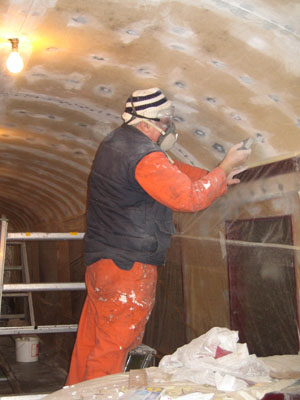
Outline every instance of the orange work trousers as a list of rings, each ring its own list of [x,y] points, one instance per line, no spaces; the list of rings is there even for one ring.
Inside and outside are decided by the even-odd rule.
[[[81,315],[75,345],[73,350],[70,368],[66,383],[70,386],[79,382],[111,374],[123,372],[129,351],[142,343],[145,327],[155,302],[155,296],[157,277],[157,270],[156,266],[136,262],[130,271],[119,269],[111,259],[102,259],[87,267],[85,279],[87,290],[87,297]]]

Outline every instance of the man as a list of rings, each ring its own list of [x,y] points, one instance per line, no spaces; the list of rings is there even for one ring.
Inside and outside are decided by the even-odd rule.
[[[250,154],[250,150],[240,150],[242,143],[232,147],[218,167],[210,172],[176,161],[170,160],[165,152],[174,144],[177,138],[173,121],[173,107],[159,88],[134,91],[127,101],[125,111],[122,116],[124,124],[115,130],[103,140],[96,154],[90,177],[87,217],[87,231],[85,237],[85,252],[87,297],[81,316],[67,383],[69,385],[86,380],[123,371],[128,351],[141,344],[146,324],[154,304],[157,273],[156,267],[164,264],[166,254],[174,229],[172,219],[172,211],[196,212],[207,207],[216,199],[226,193],[227,186],[240,181],[233,177]]]

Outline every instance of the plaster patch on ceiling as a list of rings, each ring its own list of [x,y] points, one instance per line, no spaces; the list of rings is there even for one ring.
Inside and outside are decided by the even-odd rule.
[[[212,60],[211,62],[216,68],[223,69],[227,67],[227,64],[225,62],[218,60]]]
[[[187,55],[194,56],[199,50],[195,45],[194,47],[190,41],[186,42],[187,41],[181,42],[177,38],[176,42],[175,40],[165,33],[164,35],[158,34],[156,36],[157,39],[161,42],[163,46],[172,50],[187,54]],[[184,40],[184,38],[181,39]]]
[[[251,37],[247,42],[250,46],[254,48],[259,50],[264,51],[269,47],[267,43],[262,39],[258,37]]]
[[[250,77],[247,75],[244,75],[240,76],[240,78],[241,82],[247,85],[250,85],[254,83],[254,80]]]
[[[167,9],[161,12],[161,17],[163,22],[162,29],[158,29],[153,32],[155,39],[161,42],[163,46],[170,49],[188,54],[194,56],[199,50],[197,40],[196,42],[197,37],[194,31],[183,25],[179,25],[176,23],[172,22],[170,13],[171,12]]]
[[[170,32],[180,36],[181,37],[190,38],[195,36],[195,35],[194,31],[190,30],[183,26],[173,25],[173,26],[170,24],[168,29]]]
[[[188,89],[188,86],[185,80],[186,78],[184,75],[184,73],[181,68],[176,66],[171,69],[166,77],[168,83],[172,88],[172,86],[176,87],[180,89]],[[172,92],[172,96],[177,97],[179,101],[178,102],[179,105],[181,103],[180,99],[181,93],[177,94],[173,94],[173,90]],[[183,92],[186,93],[186,91]]]
[[[87,128],[89,125],[85,123],[81,122],[77,122],[74,124],[82,128]]]
[[[138,75],[139,74],[149,77],[150,76],[154,78],[155,76],[155,79],[158,75],[156,71],[153,70],[155,70],[155,66],[151,66],[143,65],[141,67],[140,65],[136,71]]]
[[[172,43],[167,45],[170,49],[178,51],[185,53],[191,53],[192,50],[188,50],[187,46],[180,44],[176,43]],[[165,44],[166,46],[166,43]]]
[[[215,105],[219,104],[219,99],[214,98],[216,97],[207,96],[203,98],[204,101],[213,106],[217,106]]]
[[[182,81],[177,81],[173,84],[176,86],[182,89],[182,88],[186,88],[186,84]]]
[[[221,146],[221,144],[216,142],[216,143],[213,144],[212,147],[214,149],[220,153],[224,154],[226,153],[224,148],[222,144]]]
[[[86,76],[75,72],[71,74],[66,78],[62,78],[61,80],[63,84],[65,89],[70,90],[80,90],[85,82],[86,79],[88,79]]]
[[[208,127],[204,127],[202,126],[194,130],[193,134],[198,138],[202,139],[203,137],[210,136],[211,132],[211,131]]]
[[[102,65],[102,63],[106,64],[108,61],[109,60],[108,57],[101,54],[90,54],[87,59],[91,64],[95,66],[99,66],[100,62]]]
[[[147,27],[151,27],[151,23],[147,20],[142,20],[133,23],[123,28],[117,32],[118,35],[120,39],[124,44],[128,44],[135,40],[139,38],[147,28]]]
[[[112,97],[114,91],[113,90],[111,87],[102,85],[97,85],[99,86],[95,86],[94,90],[93,90],[95,94],[107,97]]]
[[[241,113],[234,109],[233,109],[230,107],[223,106],[222,109],[221,109],[224,114],[228,116],[235,121],[239,121],[237,122],[244,121],[242,122],[247,121],[247,117]]]
[[[28,70],[25,74],[24,72],[24,77],[27,79],[28,83],[32,83],[36,82],[40,80],[44,80],[46,79],[61,83],[66,90],[80,90],[84,84],[90,77],[88,74],[84,75],[77,72],[73,72],[67,75],[63,74],[55,74],[48,71],[40,65],[38,65]]]
[[[88,23],[88,18],[82,15],[76,15],[72,17],[71,18],[67,24],[68,27],[79,27]]]
[[[275,94],[270,94],[267,96],[275,102],[280,102],[281,100],[279,95]]]

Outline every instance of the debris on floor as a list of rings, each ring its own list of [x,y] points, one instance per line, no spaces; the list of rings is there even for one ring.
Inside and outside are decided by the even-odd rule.
[[[179,400],[260,400],[265,396],[269,396],[273,393],[281,393],[284,399],[284,394],[289,392],[300,394],[300,380],[274,378],[279,373],[283,374],[283,369],[285,369],[284,377],[300,377],[300,355],[293,355],[292,374],[289,374],[289,364],[285,360],[291,356],[273,356],[276,361],[272,363],[273,357],[266,357],[267,361],[254,355],[249,355],[247,345],[239,344],[237,332],[224,328],[214,328],[187,345],[177,349],[175,353],[162,359],[159,367],[152,367],[141,370],[132,370],[126,373],[111,375],[94,379],[70,386],[66,386],[62,389],[45,397],[44,400]],[[271,399],[271,397],[265,397],[265,400]],[[273,375],[268,374],[270,369]],[[297,365],[299,376],[297,376]]]

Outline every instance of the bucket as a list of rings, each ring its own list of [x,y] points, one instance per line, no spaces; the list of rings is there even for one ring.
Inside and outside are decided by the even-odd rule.
[[[38,337],[30,336],[25,336],[17,338],[16,339],[15,341],[16,345],[16,361],[19,362],[33,362],[38,361],[39,349],[39,341]]]

